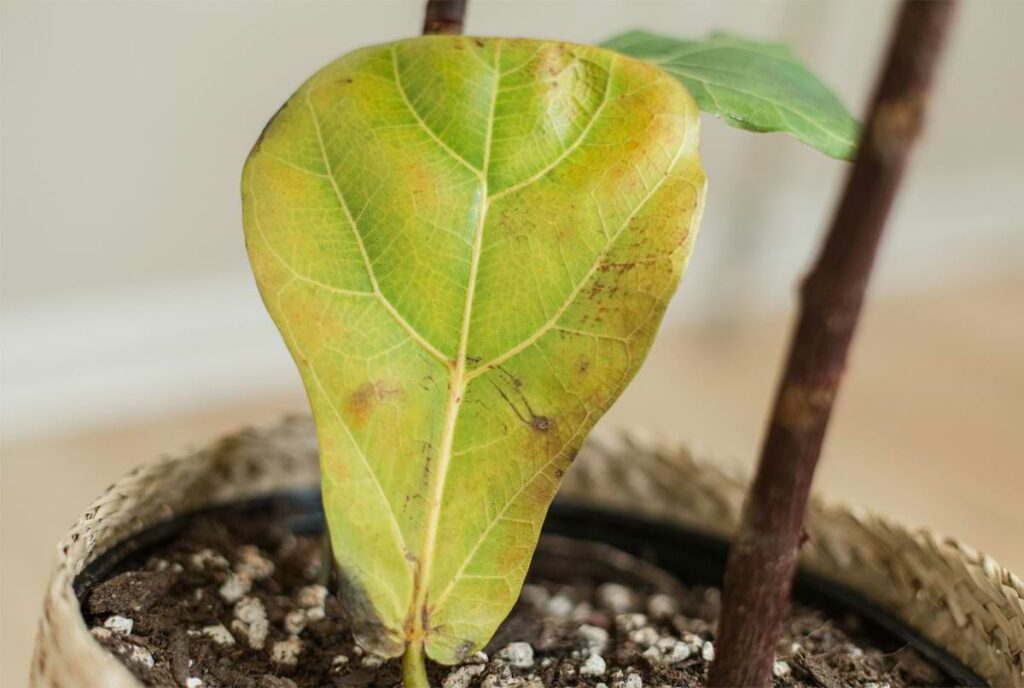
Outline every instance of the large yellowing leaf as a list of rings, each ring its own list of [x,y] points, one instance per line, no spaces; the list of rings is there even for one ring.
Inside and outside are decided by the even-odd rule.
[[[361,644],[382,655],[397,656],[408,643],[424,644],[429,657],[450,664],[484,645],[515,601],[551,499],[586,434],[635,373],[644,357],[694,240],[705,184],[698,157],[698,110],[681,84],[655,67],[599,48],[523,40],[424,37],[358,50],[325,67],[302,86],[272,120],[247,161],[243,178],[244,221],[250,258],[262,295],[301,371],[316,421],[321,449],[324,504],[348,606]]]

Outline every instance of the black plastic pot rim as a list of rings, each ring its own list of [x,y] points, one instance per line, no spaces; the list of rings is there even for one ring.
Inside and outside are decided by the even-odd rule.
[[[543,533],[602,543],[655,563],[685,583],[720,587],[729,550],[729,541],[718,535],[620,512],[568,501],[555,501],[545,521]],[[288,517],[293,532],[305,534],[323,533],[324,521],[320,492],[315,489],[305,489],[223,504],[179,515],[144,530],[101,555],[74,578],[73,588],[80,601],[92,586],[105,579],[130,556],[155,548],[181,532],[189,521],[199,516],[239,510],[265,510],[274,505],[288,506]],[[845,612],[853,612],[875,627],[882,634],[911,647],[962,686],[988,686],[986,682],[946,650],[936,645],[871,601],[845,587],[820,575],[801,569],[794,584],[794,598],[807,605],[837,616]]]

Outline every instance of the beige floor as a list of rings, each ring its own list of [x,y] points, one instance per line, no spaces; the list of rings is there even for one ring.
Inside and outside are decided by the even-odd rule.
[[[966,293],[871,305],[854,351],[851,370],[838,404],[820,472],[819,492],[870,507],[913,524],[926,524],[984,549],[1016,571],[1024,571],[1024,322],[1024,282]],[[2,461],[0,616],[0,687],[24,686],[37,609],[54,547],[62,532],[103,488],[134,465],[199,444],[242,425],[270,422],[285,411],[303,408],[299,392],[287,398],[259,400],[229,408],[198,409],[192,415],[155,419],[145,424],[57,438],[35,445],[5,448]],[[749,466],[753,461],[788,327],[782,320],[733,328],[684,329],[662,334],[644,370],[604,422],[605,426],[641,425],[692,445],[718,460]]]

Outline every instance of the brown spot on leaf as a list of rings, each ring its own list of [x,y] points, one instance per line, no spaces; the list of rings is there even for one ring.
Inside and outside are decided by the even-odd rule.
[[[613,271],[622,274],[636,268],[636,261],[625,261],[627,262],[610,263],[604,263],[597,269],[602,272],[606,272]]]
[[[379,404],[397,401],[401,399],[403,395],[402,388],[390,385],[384,381],[367,382],[359,386],[348,398],[347,409],[355,425],[359,426],[365,423],[374,410]]]

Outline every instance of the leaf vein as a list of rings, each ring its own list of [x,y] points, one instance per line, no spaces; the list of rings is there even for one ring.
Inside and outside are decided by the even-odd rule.
[[[531,176],[523,180],[492,194],[490,200],[496,200],[504,196],[518,191],[543,178],[557,167],[578,148],[580,147],[598,120],[605,107],[610,100],[611,88],[615,66],[617,62],[617,55],[613,53],[610,62],[604,90],[601,100],[587,124],[573,142],[562,151],[552,162]]]
[[[257,232],[269,252],[277,261],[283,267],[296,279],[326,291],[342,295],[358,297],[374,297],[374,292],[345,289],[328,284],[307,276],[294,268],[273,246],[266,235],[259,217],[259,203],[256,196],[253,182],[250,177],[249,188],[249,194],[252,199],[253,207],[253,216]]]
[[[295,351],[301,359],[305,361],[313,381],[341,428],[352,445],[371,478],[379,495],[385,506],[399,544],[400,551],[406,551],[405,540],[396,515],[388,499],[379,477],[352,433],[333,400],[328,394],[321,381],[313,363],[302,350],[288,320],[282,317],[281,322]],[[277,298],[279,302],[282,293],[287,285],[278,292]],[[330,479],[330,473],[325,470],[324,474]],[[392,589],[391,594],[395,595]]]
[[[426,122],[421,116],[410,100],[402,82],[398,61],[397,47],[393,45],[391,50],[393,71],[395,84],[404,104],[415,119],[419,127],[440,147],[450,156],[476,175],[480,175],[482,171],[478,169],[441,139]]]
[[[531,484],[542,476],[547,478],[556,489],[559,484],[550,478],[546,472],[556,461],[564,457],[564,451],[577,437],[579,433],[578,429],[553,456],[535,470],[522,482],[520,486],[509,498],[477,539],[473,547],[464,559],[458,570],[432,606],[433,610],[441,608],[446,598],[464,576],[465,571],[475,557],[482,545],[486,541],[494,527],[505,518],[504,514],[511,508]],[[590,415],[589,411],[580,427],[585,426]]]
[[[450,360],[406,321],[383,293],[376,278],[373,267],[357,224],[336,180],[327,152],[321,128],[316,111],[310,99],[310,92],[307,90],[305,98],[316,133],[318,142],[330,182],[338,202],[350,225],[362,257],[367,274],[373,288],[373,292],[380,303],[391,316],[421,348],[446,366],[450,366]]]

